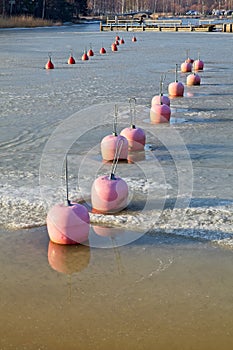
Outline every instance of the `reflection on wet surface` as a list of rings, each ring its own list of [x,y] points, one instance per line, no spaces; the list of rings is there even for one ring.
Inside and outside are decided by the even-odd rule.
[[[0,249],[1,312],[0,349],[8,349],[110,349],[215,349],[232,349],[233,341],[232,335],[233,323],[232,268],[233,258],[232,251],[225,251],[198,241],[163,235],[150,236],[146,235],[133,243],[122,247],[116,247],[112,244],[113,249],[101,249],[84,246],[61,246],[49,243],[46,228],[32,231],[17,231],[13,238],[11,233],[3,233],[0,238],[1,242]],[[112,229],[95,226],[95,233],[103,238],[112,237],[117,234]]]

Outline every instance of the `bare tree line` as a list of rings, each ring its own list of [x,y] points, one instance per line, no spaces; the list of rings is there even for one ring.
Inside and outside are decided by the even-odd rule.
[[[207,14],[211,13],[213,9],[223,9],[228,10],[233,9],[233,0],[0,0],[0,15],[7,16],[24,14],[46,19],[61,20],[71,20],[77,18],[82,15],[92,15],[90,16],[125,14],[128,13],[142,11],[149,11],[153,13],[180,15],[184,14],[189,10],[193,10],[201,14]]]

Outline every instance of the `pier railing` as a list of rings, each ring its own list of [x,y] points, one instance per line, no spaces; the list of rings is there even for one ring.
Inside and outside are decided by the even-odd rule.
[[[146,19],[142,22],[134,19],[119,19],[111,20],[107,19],[106,23],[100,23],[100,31],[162,31],[200,31],[209,32],[213,31],[220,30],[224,32],[233,32],[233,23],[226,23],[222,22],[217,24],[214,20],[198,20],[195,24],[191,23],[185,23],[180,19],[174,19],[158,20]]]

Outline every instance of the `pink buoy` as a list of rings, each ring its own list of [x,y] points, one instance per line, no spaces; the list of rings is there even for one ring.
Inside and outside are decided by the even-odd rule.
[[[169,96],[174,97],[183,97],[184,91],[184,85],[180,82],[178,82],[177,75],[177,66],[176,64],[175,77],[175,82],[173,82],[169,84],[168,89]]]
[[[130,105],[131,127],[125,128],[121,131],[120,135],[124,136],[128,141],[128,148],[130,152],[139,151],[145,150],[144,149],[144,148],[146,140],[146,136],[144,130],[135,126],[136,104],[136,98],[132,98],[129,100],[130,104]],[[132,101],[134,101],[134,105],[132,107]]]
[[[73,54],[71,54],[68,60],[68,64],[75,64],[76,63],[74,57],[71,55]]]
[[[136,42],[137,40],[137,39],[134,35],[132,38],[132,42]]]
[[[103,138],[101,142],[101,152],[103,160],[108,161],[110,161],[114,159],[114,156],[117,144],[119,143],[119,141],[123,140],[123,146],[120,155],[120,160],[127,160],[128,154],[128,143],[127,139],[123,136],[121,135],[117,135],[113,133],[112,135],[108,135]]]
[[[54,69],[54,65],[51,60],[51,56],[49,56],[49,59],[45,66],[45,69]]]
[[[119,41],[117,40],[115,40],[115,44],[118,46],[119,45]]]
[[[201,81],[201,79],[199,75],[194,73],[193,73],[189,75],[188,75],[186,80],[186,84],[189,86],[194,85],[200,85]]]
[[[113,125],[113,131],[111,135],[108,135],[103,138],[101,142],[101,152],[103,160],[107,161],[111,161],[114,159],[117,147],[120,141],[122,144],[119,156],[120,161],[121,160],[127,160],[128,154],[128,141],[124,136],[120,135],[118,135],[116,130],[117,122],[117,109],[115,105],[115,113]]]
[[[119,51],[118,50],[116,43],[112,43],[111,48],[113,52],[115,51]]]
[[[70,203],[69,205],[59,204],[52,207],[49,211],[47,217],[47,227],[49,236],[51,241],[58,244],[79,244],[84,242],[88,239],[90,222],[88,210],[83,206],[79,204],[75,203]]]
[[[91,193],[91,198],[93,210],[94,212],[105,213],[114,213],[118,212],[122,210],[127,207],[128,193],[128,187],[125,181],[119,177],[110,178],[109,176],[102,176],[97,178],[94,182],[92,186]]]
[[[67,161],[67,157],[66,159],[66,201],[64,205],[63,203],[54,205],[49,211],[47,215],[47,228],[49,237],[52,242],[59,244],[64,244],[68,245],[79,244],[84,242],[88,239],[90,224],[90,220],[88,210],[84,206],[77,203],[71,203],[68,197],[68,190]]]
[[[57,272],[66,274],[70,275],[81,271],[87,267],[90,261],[90,247],[81,245],[79,247],[73,246],[61,245],[54,243],[50,240],[48,247],[48,261],[51,268]]]
[[[187,50],[186,53],[187,58],[186,58],[185,62],[190,63],[192,64],[194,61],[194,59],[191,59],[189,56],[189,51],[191,50]]]
[[[151,107],[155,104],[162,104],[160,103],[170,106],[170,101],[169,97],[168,97],[164,95],[163,94],[163,87],[165,78],[162,74],[161,76],[160,81],[160,94],[158,95],[156,95],[152,98],[151,103]]]
[[[106,51],[104,47],[101,47],[100,50],[100,54],[106,54]]]
[[[119,42],[121,44],[125,44],[125,42],[123,38],[121,38]]]
[[[119,35],[116,35],[115,40],[117,41],[121,40],[120,39]]]
[[[105,213],[114,213],[118,212],[122,210],[127,206],[128,198],[128,185],[124,180],[119,177],[115,176],[115,172],[121,149],[123,145],[123,141],[120,141],[117,146],[113,162],[110,176],[101,176],[96,179],[93,183],[91,190],[91,197],[92,207],[94,212]]]
[[[151,106],[153,106],[155,104],[160,104],[161,100],[162,100],[162,104],[167,104],[165,105],[170,106],[170,100],[168,96],[162,95],[156,95],[152,98],[151,102]]]
[[[192,64],[194,61],[194,60],[188,57],[185,61],[185,62],[190,63]]]
[[[198,59],[199,60],[195,60],[193,64],[193,67],[194,71],[199,71],[204,69],[204,62],[202,60]]]
[[[90,60],[89,59],[89,55],[88,57],[87,53],[85,49],[84,52],[82,56],[82,61]]]
[[[192,70],[192,64],[188,62],[183,62],[181,65],[181,72],[185,73],[193,71]]]
[[[168,87],[169,95],[172,97],[183,97],[184,91],[184,85],[180,82],[173,82],[171,83],[170,83]]]
[[[167,123],[170,121],[171,111],[170,107],[168,105],[164,104],[155,104],[151,107],[150,112],[150,119],[153,124],[163,123]]]

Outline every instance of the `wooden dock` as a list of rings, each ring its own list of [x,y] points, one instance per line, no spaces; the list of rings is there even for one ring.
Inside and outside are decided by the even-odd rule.
[[[130,31],[134,32],[143,31],[152,31],[159,32],[163,31],[170,32],[180,32],[184,31],[195,32],[208,32],[219,31],[233,33],[233,23],[219,23],[217,24],[210,20],[199,20],[196,25],[190,23],[188,24],[183,24],[181,20],[146,20],[141,23],[137,21],[133,20],[107,20],[105,23],[100,22],[100,31]]]

